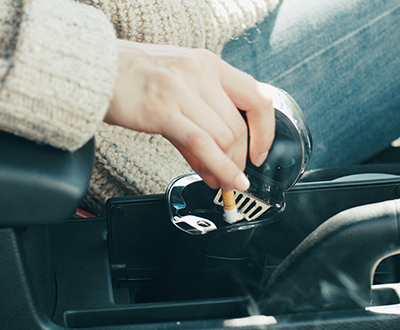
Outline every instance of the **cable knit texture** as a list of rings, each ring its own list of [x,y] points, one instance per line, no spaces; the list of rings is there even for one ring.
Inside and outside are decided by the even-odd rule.
[[[2,40],[0,74],[0,129],[61,148],[75,150],[89,140],[104,117],[111,97],[117,70],[117,53],[114,46],[115,34],[105,16],[96,9],[65,0],[25,0],[23,7],[21,1],[4,0],[0,1],[0,30]]]
[[[0,129],[71,151],[77,149],[95,133],[96,143],[96,162],[85,203],[101,214],[107,198],[135,194],[146,194],[163,193],[169,182],[178,175],[191,172],[190,167],[176,149],[161,136],[135,132],[101,123],[107,110],[117,72],[117,56],[113,41],[116,33],[119,38],[138,42],[173,45],[196,48],[206,48],[218,54],[226,43],[261,21],[277,6],[277,0],[74,0],[0,0]]]
[[[192,172],[191,168],[178,151],[170,142],[161,136],[132,131],[121,127],[113,126],[103,123],[98,129],[95,136],[96,142],[95,165],[85,201],[86,205],[99,214],[103,214],[105,202],[112,197],[118,197],[131,195],[163,193],[171,180],[180,175]]]
[[[94,6],[102,10],[114,25],[117,32],[118,37],[132,41],[159,44],[169,44],[194,48],[206,48],[216,53],[220,53],[223,47],[230,39],[238,36],[248,29],[255,26],[257,22],[261,22],[277,5],[279,0],[156,0],[78,0]]]

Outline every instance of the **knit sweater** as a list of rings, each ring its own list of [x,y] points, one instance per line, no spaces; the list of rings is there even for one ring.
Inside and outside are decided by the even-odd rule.
[[[279,0],[77,0],[84,3],[92,5],[102,10],[113,24],[119,38],[140,42],[160,44],[167,44],[195,48],[205,48],[217,53],[221,51],[224,45],[232,38],[239,36],[247,29],[255,26],[256,22],[261,22],[276,6]]]
[[[55,146],[73,151],[81,146],[93,136],[98,125],[102,122],[110,101],[117,71],[117,54],[113,43],[115,36],[111,24],[93,8],[88,7],[81,10],[82,5],[64,0],[26,0],[22,6],[22,0],[0,0],[0,129]]]
[[[117,73],[117,54],[114,42],[116,36],[131,41],[203,48],[219,53],[227,42],[262,20],[277,4],[277,0],[77,0],[0,0],[0,129],[43,143],[74,152],[94,135],[96,139],[96,162],[85,202],[96,211],[101,212],[105,202],[110,197],[134,194],[145,194],[162,193],[174,177],[192,170],[176,149],[161,136],[146,134],[108,125],[102,122],[107,111]]]

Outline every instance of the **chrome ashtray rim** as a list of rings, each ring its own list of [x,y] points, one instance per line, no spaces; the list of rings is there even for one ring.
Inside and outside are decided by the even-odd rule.
[[[286,206],[283,191],[282,194],[282,201],[278,206],[274,205],[274,209],[277,212],[271,216],[266,218],[262,216],[256,219],[249,221],[238,222],[234,224],[224,224],[224,226],[217,226],[212,220],[191,214],[183,216],[179,214],[179,211],[185,209],[187,205],[182,192],[190,185],[197,182],[203,182],[202,178],[197,174],[188,174],[176,178],[168,185],[166,192],[166,199],[168,210],[168,214],[173,225],[182,231],[192,235],[202,235],[214,232],[230,232],[250,229],[261,225],[268,224],[278,221],[280,215],[284,210]],[[192,226],[195,220],[207,225],[205,226]],[[191,229],[184,228],[183,223],[191,227]],[[223,214],[223,210],[221,206],[221,215]]]

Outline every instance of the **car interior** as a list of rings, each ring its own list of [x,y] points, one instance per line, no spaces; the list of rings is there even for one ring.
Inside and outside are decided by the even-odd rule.
[[[196,174],[175,178],[165,194],[111,198],[107,203],[106,216],[79,215],[77,211],[85,195],[94,162],[94,139],[72,154],[7,133],[0,133],[0,329],[90,329],[94,330],[177,329],[391,329],[400,328],[400,148],[391,146],[365,163],[349,167],[308,170],[300,164],[294,173],[272,159],[262,175],[249,168],[247,173],[255,190],[236,197],[247,203],[268,200],[268,206],[256,220],[244,220],[232,225],[223,222],[223,207],[214,203],[219,191],[208,188]],[[290,165],[297,165],[298,143],[289,151],[285,139],[293,142],[293,134],[285,123],[286,117],[277,113],[277,138],[271,151]]]

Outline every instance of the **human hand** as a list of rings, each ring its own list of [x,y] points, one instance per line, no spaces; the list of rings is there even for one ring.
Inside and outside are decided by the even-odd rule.
[[[271,86],[258,82],[250,76],[231,66],[207,50],[185,48],[173,46],[144,44],[118,40],[117,45],[119,53],[119,73],[114,90],[114,95],[105,119],[108,123],[125,127],[133,130],[162,135],[170,141],[181,153],[192,167],[211,188],[221,187],[227,191],[234,189],[243,191],[248,189],[249,183],[243,172],[246,162],[248,139],[247,134],[248,128],[237,108],[246,112],[250,136],[250,159],[256,167],[263,163],[274,139],[275,113],[272,105]]]

